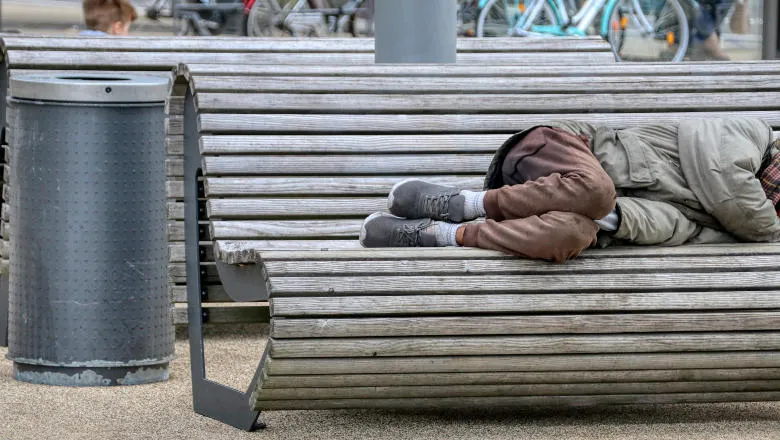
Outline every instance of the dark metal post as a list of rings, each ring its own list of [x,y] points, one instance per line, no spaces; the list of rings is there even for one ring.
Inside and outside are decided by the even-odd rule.
[[[763,5],[763,12],[762,59],[767,60],[776,59],[780,59],[780,35],[777,28],[780,23],[780,8],[778,8],[778,0],[764,0]]]
[[[375,63],[456,63],[457,15],[457,0],[375,0]]]

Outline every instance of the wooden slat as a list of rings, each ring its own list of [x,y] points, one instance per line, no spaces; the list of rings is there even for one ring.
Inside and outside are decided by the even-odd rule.
[[[385,94],[303,94],[255,93],[198,93],[196,99],[199,112],[309,112],[321,112],[359,114],[367,112],[416,114],[428,112],[449,113],[507,113],[530,114],[540,113],[589,112],[595,109],[627,112],[695,110],[699,111],[776,109],[775,101],[780,100],[780,92],[769,91],[758,94],[749,92],[708,93],[660,93],[538,94],[418,94],[401,95]]]
[[[553,68],[525,63],[512,65],[484,65],[480,66],[456,64],[452,65],[388,64],[357,66],[327,64],[321,65],[300,65],[293,69],[283,65],[272,65],[226,64],[212,63],[206,64],[188,63],[183,73],[193,75],[285,76],[361,76],[365,77],[382,76],[439,76],[456,77],[460,76],[496,78],[503,77],[562,77],[595,76],[694,75],[752,75],[775,74],[780,72],[780,63],[769,61],[733,61],[728,63],[713,62],[691,63],[633,63],[585,64],[578,65],[576,69],[568,68]]]
[[[184,243],[178,242],[168,244],[169,252],[169,263],[185,262],[185,250]],[[200,249],[205,252],[205,257],[202,261],[214,261],[214,255],[212,246],[212,242],[200,242]]]
[[[72,50],[109,51],[178,51],[201,52],[290,52],[294,53],[309,52],[325,52],[329,53],[344,52],[374,52],[374,38],[335,38],[321,39],[299,38],[248,38],[223,37],[207,38],[142,36],[105,39],[66,37],[25,37],[3,37],[3,46],[5,50],[33,49],[53,51]],[[611,50],[607,42],[599,38],[564,37],[553,39],[527,39],[495,38],[487,39],[459,38],[456,43],[459,52],[525,52],[550,51],[588,51],[607,52]]]
[[[368,128],[373,133],[475,133],[500,133],[511,134],[527,128],[554,120],[575,120],[596,124],[603,124],[616,128],[655,123],[673,123],[680,120],[696,118],[708,119],[733,117],[734,111],[711,112],[699,111],[684,112],[671,111],[660,113],[559,113],[514,115],[478,114],[417,115],[413,114],[397,115],[341,115],[271,114],[258,115],[242,114],[199,114],[199,127],[202,133],[214,133],[223,132],[239,134],[262,133],[278,134],[283,133],[338,133],[365,132]],[[780,127],[780,111],[745,111],[739,111],[742,117],[762,119],[773,127]]]
[[[417,337],[399,338],[354,338],[270,340],[270,355],[279,358],[378,357],[413,356],[453,356],[600,353],[633,353],[703,351],[780,350],[780,332],[740,332],[735,333],[653,333],[637,335],[628,334],[624,335],[528,336]]]
[[[321,175],[404,174],[465,174],[484,175],[492,160],[493,154],[424,154],[384,155],[361,154],[357,155],[308,155],[230,156],[204,157],[204,174],[225,176],[230,175]],[[169,158],[168,162],[177,162]]]
[[[200,141],[201,153],[205,155],[240,154],[287,154],[300,153],[304,154],[335,153],[417,153],[494,153],[509,137],[505,135],[469,135],[378,135],[312,136],[293,135],[279,136],[201,136]]]
[[[168,220],[184,220],[184,203],[182,202],[169,200],[167,204]]]
[[[205,182],[206,192],[209,197],[232,196],[311,195],[317,196],[336,195],[346,196],[387,195],[394,184],[406,178],[402,176],[321,177],[279,176],[277,177],[208,177]],[[481,190],[485,179],[481,176],[456,176],[450,175],[444,176],[422,175],[416,177],[434,183],[472,190]]]
[[[346,237],[357,238],[363,220],[314,220],[292,221],[286,221],[214,221],[211,225],[213,238],[217,239],[224,238],[276,238],[280,239],[293,238],[313,238],[336,237]]]
[[[175,68],[180,63],[268,64],[283,65],[293,65],[304,64],[317,65],[333,63],[352,65],[374,64],[374,53],[306,53],[218,52],[206,53],[175,51],[170,52],[148,51],[138,52],[126,51],[122,52],[72,51],[13,50],[7,53],[7,61],[12,67],[45,68],[55,68],[62,66],[112,70],[118,68],[124,70],[166,70]],[[580,64],[601,64],[614,63],[614,55],[606,52],[536,52],[531,55],[523,53],[522,58],[531,64],[564,65],[575,63]],[[457,62],[463,64],[513,64],[518,62],[518,55],[513,53],[489,52],[479,52],[457,54]]]
[[[313,76],[287,77],[256,77],[251,79],[241,76],[198,76],[193,78],[194,87],[200,93],[231,92],[260,93],[339,93],[446,93],[450,94],[471,93],[512,93],[535,94],[554,93],[639,93],[656,92],[665,94],[682,92],[778,90],[777,75],[661,76],[615,76],[593,77],[586,74],[581,77],[506,77],[502,78],[432,77],[321,77]]]
[[[407,386],[324,388],[298,388],[260,389],[253,396],[261,406],[263,401],[270,400],[355,399],[388,399],[472,397],[539,396],[556,396],[640,394],[686,393],[750,392],[776,391],[780,392],[780,380],[761,380],[759,381],[669,382],[657,382],[566,384],[522,384],[500,385],[449,385]]]
[[[226,324],[264,322],[268,322],[269,318],[268,313],[269,308],[255,305],[261,303],[252,303],[253,307],[237,306],[214,306],[206,305],[207,317],[207,323],[212,324]],[[172,312],[174,325],[184,325],[188,324],[187,311],[185,307],[175,307]]]
[[[221,261],[230,264],[254,263],[257,257],[256,252],[258,249],[269,250],[305,250],[309,251],[333,249],[360,249],[361,246],[358,240],[348,239],[343,240],[221,240],[215,242],[215,257]]]
[[[274,316],[281,317],[368,315],[373,316],[396,316],[458,314],[533,313],[598,312],[611,311],[670,311],[762,309],[780,309],[780,290],[768,291],[662,292],[637,293],[633,292],[553,294],[505,294],[485,295],[481,294],[447,295],[315,297],[272,298],[271,302]]]
[[[332,260],[280,261],[264,261],[264,266],[271,276],[332,275],[348,274],[353,275],[406,274],[435,274],[439,275],[460,274],[522,274],[583,273],[611,273],[704,271],[767,270],[776,271],[778,267],[778,255],[758,256],[757,255],[742,256],[710,257],[705,259],[700,257],[631,257],[610,259],[607,263],[602,259],[589,258],[575,259],[565,264],[550,264],[544,261],[517,258],[501,260],[442,259],[424,260],[399,259],[395,260]],[[329,234],[329,223],[325,223],[320,230],[322,236]],[[351,233],[355,236],[359,231],[359,222]],[[264,228],[258,227],[256,233],[262,233]],[[351,231],[338,231],[346,234]]]
[[[780,380],[780,368],[763,368],[747,369],[710,369],[586,371],[524,372],[441,373],[383,374],[267,376],[262,380],[262,387],[264,391],[276,388],[327,388],[350,387],[391,386],[416,386],[433,384],[444,385],[538,384],[606,383],[621,382],[663,382],[696,381],[751,380]]]
[[[308,260],[356,260],[375,259],[379,260],[400,259],[503,259],[517,260],[519,258],[496,251],[472,248],[441,247],[443,248],[408,248],[366,249],[347,251],[297,252],[263,252],[263,261]],[[780,255],[780,243],[731,243],[733,244],[689,245],[669,247],[647,246],[617,246],[600,249],[588,249],[579,256],[578,260],[593,258],[618,258],[655,257],[709,256]],[[526,264],[539,264],[530,261]]]
[[[206,302],[231,302],[233,301],[227,294],[221,284],[219,285],[209,285],[205,286],[207,293]],[[186,286],[182,285],[169,286],[169,292],[173,303],[186,303],[187,299]],[[262,303],[254,303],[258,305]]]
[[[179,180],[170,180],[170,179],[166,181],[166,193],[168,198],[183,200],[184,198],[184,185],[183,181]]]
[[[438,276],[377,276],[343,277],[275,277],[269,282],[274,296],[300,296],[328,294],[344,295],[353,294],[459,293],[490,292],[497,293],[520,292],[537,293],[634,291],[693,290],[711,289],[717,291],[732,290],[763,289],[780,286],[780,272],[765,272],[736,271],[713,273],[634,273],[630,274],[616,273],[610,275],[592,274],[508,275]]]
[[[170,135],[166,137],[166,153],[172,155],[184,155],[184,140],[183,135]]]
[[[212,219],[223,218],[256,218],[291,217],[295,216],[306,217],[345,217],[366,216],[378,211],[387,211],[387,197],[367,198],[361,198],[297,199],[293,198],[241,199],[211,199],[207,201],[208,214]]]
[[[537,408],[541,406],[592,406],[616,404],[652,404],[757,401],[773,401],[780,400],[780,392],[723,392],[719,393],[692,393],[604,395],[580,396],[539,396],[424,398],[380,399],[358,399],[288,400],[264,401],[255,403],[255,410],[267,410],[377,408],[391,409],[396,408],[465,408],[488,407],[527,407]]]
[[[551,355],[448,356],[442,357],[348,358],[285,359],[267,358],[264,367],[268,375],[302,375],[381,374],[432,373],[537,372],[624,370],[688,369],[716,368],[780,368],[780,351],[752,352],[747,351],[702,353],[698,352],[656,353]]]
[[[391,317],[293,319],[275,318],[272,322],[271,336],[277,339],[294,338],[390,337],[425,336],[515,335],[628,333],[669,332],[750,331],[776,329],[780,318],[780,311],[762,312],[672,313],[559,315],[539,316],[476,316],[438,317]]]

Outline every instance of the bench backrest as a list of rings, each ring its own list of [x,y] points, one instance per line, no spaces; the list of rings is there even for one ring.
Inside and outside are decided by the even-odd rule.
[[[583,76],[554,78],[478,77],[338,77],[308,77],[291,87],[272,77],[189,75],[196,105],[211,237],[217,244],[217,257],[229,262],[253,261],[253,250],[343,248],[356,248],[359,225],[366,215],[385,208],[387,192],[394,182],[409,176],[420,176],[469,188],[479,188],[493,152],[511,133],[553,119],[575,119],[618,127],[636,124],[740,115],[763,119],[776,128],[780,128],[780,110],[774,99],[780,98],[780,88],[770,75],[749,76],[716,74],[680,75],[678,66],[652,65],[655,76],[636,76],[637,66],[616,65],[612,70],[614,76],[593,77],[584,69]]]
[[[49,72],[53,70],[72,73],[131,72],[171,77],[173,68],[183,62],[199,62],[220,63],[225,68],[257,64],[279,69],[274,76],[296,75],[297,68],[284,68],[283,63],[307,64],[311,67],[334,66],[358,70],[373,62],[373,39],[280,39],[160,37],[96,38],[66,38],[11,36],[0,39],[4,63],[0,73],[0,89],[5,93],[9,76],[20,74]],[[534,64],[604,65],[615,62],[609,44],[598,38],[571,38],[536,40],[499,39],[462,39],[458,40],[459,63],[472,63],[474,69],[485,63]],[[169,228],[170,252],[169,283],[171,294],[178,306],[175,310],[175,322],[186,322],[184,270],[182,210],[183,190],[181,168],[183,149],[183,94],[180,88],[174,88],[168,107],[166,150],[168,154],[168,193],[171,206]],[[226,300],[212,267],[205,268],[209,274],[213,301]],[[4,240],[9,240],[8,205],[4,205],[0,233]],[[237,314],[232,311],[225,315],[226,320],[247,319],[244,310]],[[7,258],[7,241],[0,241],[0,257]],[[3,180],[8,184],[11,180],[6,168]],[[256,320],[264,316],[251,312],[251,319]],[[5,193],[13,189],[7,185],[4,189]]]

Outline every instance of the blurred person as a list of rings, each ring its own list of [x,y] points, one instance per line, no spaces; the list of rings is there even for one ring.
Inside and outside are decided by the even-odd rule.
[[[86,25],[88,29],[79,34],[83,36],[102,36],[106,35],[115,36],[125,36],[129,35],[131,25],[137,18],[137,13],[134,7],[129,0],[83,0],[82,6]]]
[[[585,248],[620,244],[668,246],[740,242],[780,242],[780,141],[773,141],[773,129],[760,119],[736,118],[690,120],[617,129],[574,121],[556,121],[531,128],[509,138],[497,151],[488,170],[483,191],[470,191],[409,178],[394,185],[388,196],[389,213],[374,213],[364,221],[359,242],[365,247],[406,247],[461,246],[495,250],[529,258],[561,262],[575,257]]]
[[[692,19],[691,34],[691,58],[695,60],[698,59],[705,59],[726,61],[731,58],[721,48],[720,28],[735,0],[698,0],[698,7]]]

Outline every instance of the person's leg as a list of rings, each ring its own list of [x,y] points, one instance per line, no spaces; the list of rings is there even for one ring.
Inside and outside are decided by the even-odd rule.
[[[729,56],[722,49],[719,34],[719,29],[728,12],[734,0],[699,0],[699,7],[696,11],[696,15],[692,21],[693,26],[691,38],[693,44],[691,58],[695,60],[700,59],[729,60]],[[703,52],[703,56],[697,55],[697,51]]]
[[[616,193],[614,185],[595,157],[586,141],[566,131],[547,127],[539,127],[532,130],[507,154],[502,167],[503,181],[508,184],[501,188],[481,192],[463,191],[457,188],[433,184],[416,179],[411,179],[400,182],[392,188],[388,201],[389,212],[397,216],[407,218],[428,218],[458,223],[484,216],[495,220],[516,219],[539,215],[552,211],[574,212],[596,220],[606,216],[614,208]]]
[[[465,246],[499,251],[529,258],[561,262],[575,257],[583,250],[593,245],[599,228],[593,220],[579,214],[564,212],[550,212],[538,216],[497,222],[491,219],[483,223],[458,224],[426,219],[405,219],[382,213],[376,213],[368,217],[361,228],[360,243],[365,247],[426,247]]]
[[[567,212],[554,211],[537,216],[497,222],[489,219],[482,223],[463,224],[456,233],[459,245],[500,251],[533,259],[541,259],[562,262],[577,256],[585,249],[595,244],[599,227],[593,220],[583,215]]]

